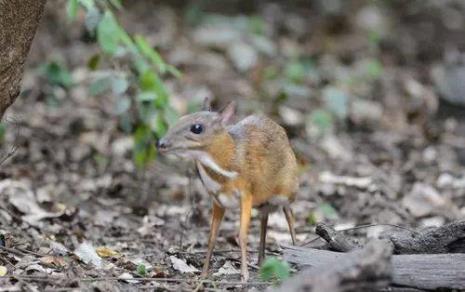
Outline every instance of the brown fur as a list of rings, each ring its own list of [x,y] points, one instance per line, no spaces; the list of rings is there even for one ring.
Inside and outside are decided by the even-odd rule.
[[[239,173],[237,178],[229,180],[211,170],[207,170],[211,177],[223,184],[222,192],[232,195],[235,190],[240,190],[243,195],[251,195],[253,206],[258,206],[267,202],[272,196],[279,195],[287,197],[292,203],[297,187],[297,166],[295,156],[289,144],[287,136],[283,128],[267,117],[259,116],[250,116],[237,124],[230,127],[223,133],[210,142],[206,149],[217,164],[226,169],[235,171]]]

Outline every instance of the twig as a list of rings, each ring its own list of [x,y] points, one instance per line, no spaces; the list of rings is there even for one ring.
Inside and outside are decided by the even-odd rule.
[[[207,252],[207,250],[196,250],[194,251],[180,251],[172,252],[172,254],[202,254]],[[237,253],[242,252],[238,249],[225,249],[221,250],[214,250],[213,252],[214,254],[233,253]],[[248,253],[258,253],[258,250],[248,250]],[[274,252],[267,251],[268,254],[276,255],[280,255],[278,253]]]
[[[0,249],[5,251],[11,253],[21,256],[23,256],[27,254],[19,250],[13,248],[3,247],[5,246],[0,246]]]
[[[201,280],[198,284],[193,291],[194,292],[195,292],[199,291],[202,286],[203,288],[204,280]]]
[[[419,234],[419,232],[413,230],[405,227],[393,224],[383,223],[380,223],[376,224],[369,224],[356,226],[349,228],[338,230],[335,232],[342,232],[360,229],[378,226],[388,226],[397,228],[409,231],[410,232],[415,234]]]
[[[44,257],[46,255],[44,255],[31,251],[21,248],[15,248],[18,250],[24,253],[30,254],[33,255],[40,257]]]
[[[244,283],[240,281],[223,281],[219,282],[214,280],[204,279],[199,280],[190,278],[172,278],[150,277],[143,277],[139,278],[134,278],[130,279],[131,281],[152,282],[150,281],[169,282],[184,282],[201,281],[204,283],[214,283],[224,285],[243,285],[247,286],[268,285],[272,282],[251,281]],[[117,277],[107,277],[85,278],[69,278],[57,276],[33,276],[11,275],[0,277],[0,279],[5,278],[10,278],[26,280],[45,281],[49,281],[66,280],[87,282],[108,281],[123,281],[128,280],[123,278]]]
[[[41,257],[44,257],[44,255],[31,251],[25,249],[19,248],[11,248],[0,246],[0,249],[8,252],[13,253],[18,255],[23,256],[26,254],[30,254]]]
[[[360,229],[378,226],[388,226],[401,229],[406,230],[414,234],[419,234],[419,232],[413,230],[405,227],[393,224],[383,223],[379,223],[375,224],[372,224],[360,225],[349,228],[338,230],[336,230],[336,233],[343,232]],[[318,235],[314,238],[299,245],[300,246],[305,246],[314,242],[318,240],[323,238]]]
[[[7,160],[13,156],[17,149],[17,146],[15,145],[11,147],[9,152],[4,156],[0,159],[0,165],[1,165]]]

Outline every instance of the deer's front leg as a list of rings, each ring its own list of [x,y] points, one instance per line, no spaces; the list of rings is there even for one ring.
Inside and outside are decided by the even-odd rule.
[[[210,234],[208,242],[208,247],[203,269],[201,276],[205,278],[208,274],[209,266],[216,241],[220,224],[224,216],[224,213],[225,209],[220,206],[215,202],[213,202],[212,215]]]
[[[247,282],[249,277],[247,262],[247,239],[251,216],[252,203],[252,199],[251,194],[243,193],[241,197],[241,205],[240,226],[239,239],[240,243],[241,255],[241,277],[243,282]]]

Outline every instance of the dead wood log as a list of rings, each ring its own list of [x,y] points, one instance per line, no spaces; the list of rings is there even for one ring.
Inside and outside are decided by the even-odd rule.
[[[465,253],[465,221],[456,221],[437,228],[430,229],[420,232],[397,233],[388,235],[386,239],[393,245],[394,254],[428,254],[451,253]],[[328,244],[327,248],[334,251],[345,252],[361,247],[357,243],[341,232],[337,232],[331,227],[320,222],[316,228],[316,234],[323,238]]]
[[[465,289],[465,254],[413,254],[409,255],[393,255],[391,260],[392,268],[392,284],[398,286],[411,288],[432,290],[444,288],[449,289]],[[303,248],[301,247],[287,247],[284,251],[284,259],[299,266],[304,269],[308,269],[301,273],[326,273],[325,269],[334,274],[334,270],[339,268],[341,262],[355,261],[353,254],[357,254],[358,250],[347,253],[341,253],[323,250]],[[365,256],[362,253],[358,256]],[[341,276],[333,276],[337,278]],[[385,247],[390,245],[384,245]]]
[[[330,250],[342,252],[347,252],[356,248],[360,247],[356,242],[343,235],[343,233],[335,231],[333,228],[323,223],[318,223],[316,227],[315,233],[324,239],[328,244],[328,249]]]
[[[456,221],[458,222],[453,222],[440,227],[431,229],[415,234],[400,234],[390,235],[389,240],[394,244],[394,253],[399,254],[427,254],[450,253],[465,253],[465,221]]]
[[[20,84],[22,77],[25,61],[42,14],[46,0],[0,0],[0,121],[6,109],[14,102],[20,91]]]
[[[388,286],[390,282],[391,272],[391,263],[390,259],[392,252],[390,246],[381,241],[376,240],[368,243],[363,249],[358,249],[348,253],[340,253],[296,247],[291,247],[285,250],[285,259],[290,262],[311,267],[283,283],[283,285],[276,291],[311,291],[315,292],[342,291],[374,291]],[[306,253],[311,250],[310,254]],[[311,261],[310,265],[307,264]]]

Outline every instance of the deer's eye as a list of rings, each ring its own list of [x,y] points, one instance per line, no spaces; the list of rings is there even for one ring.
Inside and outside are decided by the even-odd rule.
[[[190,129],[191,132],[195,134],[199,134],[203,132],[204,128],[203,130],[203,125],[199,124],[193,124]]]

